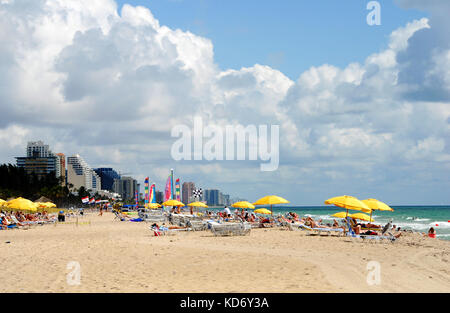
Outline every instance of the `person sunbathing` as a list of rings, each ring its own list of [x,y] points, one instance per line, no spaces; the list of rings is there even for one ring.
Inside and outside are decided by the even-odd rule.
[[[26,226],[28,225],[24,223],[22,223],[17,219],[15,215],[11,215],[10,218],[10,219],[12,222],[14,224],[21,227]]]
[[[363,233],[362,230],[361,224],[357,224],[352,226],[352,230],[358,235],[369,235],[378,236],[382,236],[384,235],[380,232],[372,230],[368,230]],[[389,233],[390,235],[396,238],[398,238],[402,235],[401,232],[399,232],[394,235],[394,234]]]
[[[2,228],[3,229],[7,229],[7,228],[9,224],[9,223],[6,219],[4,214],[2,213],[1,212],[0,219],[1,224],[0,222],[0,224]]]
[[[384,235],[380,232],[372,230],[369,230],[365,232],[360,235],[371,235],[378,236],[382,236]],[[400,232],[395,233],[397,234],[393,234],[389,232],[388,234],[396,238],[398,238],[403,234]]]
[[[327,226],[321,225],[319,224],[310,217],[307,217],[305,223],[306,226],[313,228],[328,228]]]

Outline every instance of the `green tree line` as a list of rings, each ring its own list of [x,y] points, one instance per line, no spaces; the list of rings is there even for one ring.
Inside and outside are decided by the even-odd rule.
[[[47,197],[59,207],[67,207],[72,205],[81,206],[81,198],[90,195],[90,190],[86,190],[83,186],[78,189],[74,189],[72,184],[68,184],[66,187],[63,183],[62,178],[57,178],[54,173],[44,174],[46,175],[27,174],[23,168],[10,164],[0,164],[0,198],[6,200],[11,198],[22,197],[34,201],[42,196]],[[95,194],[96,199],[101,199],[98,194]]]

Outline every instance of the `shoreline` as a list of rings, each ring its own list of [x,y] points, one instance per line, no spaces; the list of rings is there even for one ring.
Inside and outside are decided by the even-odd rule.
[[[173,236],[154,237],[149,228],[150,224],[114,221],[114,215],[108,212],[101,216],[92,212],[79,219],[81,225],[67,224],[37,226],[28,230],[10,230],[0,232],[0,238],[3,249],[1,264],[4,270],[0,274],[0,292],[211,292],[434,292],[450,292],[450,245],[448,241],[405,235],[394,243],[375,243],[354,241],[344,237],[322,236],[307,236],[303,231],[289,231],[278,228],[270,229],[252,229],[249,236],[223,237],[214,237],[210,231],[180,232]],[[72,286],[67,284],[67,264],[72,261],[79,262],[81,271],[81,285]],[[367,263],[375,260],[380,264],[381,284],[370,286],[367,282]],[[69,223],[75,218],[68,218]]]

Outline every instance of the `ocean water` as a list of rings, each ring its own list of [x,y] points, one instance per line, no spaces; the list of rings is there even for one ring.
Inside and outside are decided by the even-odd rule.
[[[394,210],[393,212],[387,211],[374,211],[372,217],[376,224],[386,225],[392,218],[392,224],[405,230],[410,230],[423,232],[427,233],[430,227],[435,227],[438,239],[450,240],[450,206],[391,206]],[[273,214],[291,212],[295,212],[301,217],[310,216],[316,220],[322,218],[324,223],[332,222],[334,217],[330,216],[337,212],[345,211],[346,210],[335,206],[319,206],[315,207],[297,206],[273,206]],[[359,211],[348,211],[352,213],[356,213]],[[266,208],[270,209],[270,206]]]

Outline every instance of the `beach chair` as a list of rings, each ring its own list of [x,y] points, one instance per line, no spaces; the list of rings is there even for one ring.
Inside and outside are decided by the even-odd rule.
[[[323,232],[328,234],[326,235],[331,235],[331,233],[336,233],[339,235],[344,234],[344,229],[340,228],[334,228],[330,227],[324,228],[317,227],[319,228],[314,228],[307,226],[303,223],[295,222],[297,223],[288,223],[288,226],[289,230],[303,230],[307,231],[311,233],[315,233],[319,235]]]
[[[120,212],[114,211],[115,216],[114,220],[125,221],[126,221],[126,218],[125,218],[118,213]]]
[[[182,231],[189,231],[193,230],[191,228],[175,229],[169,229],[168,227],[162,226],[161,226],[157,228],[153,226],[150,226],[149,228],[154,234],[154,236],[159,236],[174,235],[179,232]]]
[[[156,223],[160,223],[167,222],[167,217],[163,214],[159,213],[161,214],[144,214],[143,220],[147,222]]]
[[[250,233],[251,229],[251,225],[248,223],[220,223],[213,221],[208,221],[209,228],[214,235],[215,236],[242,236],[247,235]]]
[[[331,235],[331,233],[336,233],[339,235],[344,234],[344,229],[341,228],[323,227],[324,228],[320,227],[312,228],[303,224],[299,227],[310,232],[313,232],[319,234],[317,235],[321,235],[322,232],[327,233],[327,235]]]
[[[191,228],[194,231],[203,231],[207,229],[207,223],[201,220],[190,220],[187,222],[187,226]]]
[[[387,231],[388,227],[385,226],[383,230],[382,235],[372,235],[356,234],[354,231],[352,227],[351,218],[347,217],[346,221],[348,229],[347,232],[347,237],[372,240],[378,241],[385,240],[390,240],[388,241],[393,242],[397,239],[391,234],[390,234],[386,236],[384,235]]]

